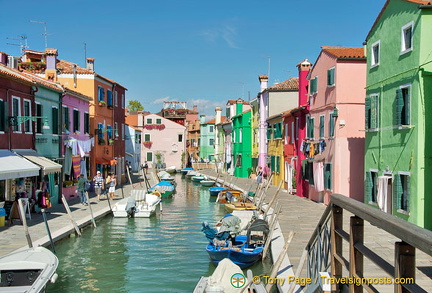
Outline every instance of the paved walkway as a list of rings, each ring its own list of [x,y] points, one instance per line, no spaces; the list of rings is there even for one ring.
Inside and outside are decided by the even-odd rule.
[[[277,258],[290,231],[295,232],[295,236],[289,247],[288,252],[280,268],[279,274],[285,277],[293,275],[298,266],[300,258],[326,206],[320,203],[316,203],[307,199],[298,197],[281,191],[278,196],[278,201],[282,208],[277,228],[282,237],[274,237],[271,250],[273,261]],[[107,199],[98,202],[92,193],[89,206],[82,206],[77,199],[68,202],[74,218],[81,230],[91,225],[92,218],[90,214],[90,206],[93,212],[93,219],[97,220],[111,213]],[[365,223],[365,244],[393,264],[393,244],[397,239],[383,231]],[[19,220],[15,220],[12,226],[0,227],[0,256],[21,249],[28,248],[24,229]],[[49,209],[47,216],[48,224],[54,241],[58,241],[74,233],[74,228],[62,204],[59,204]],[[50,242],[42,215],[33,213],[31,220],[27,220],[28,230],[34,246],[40,246],[50,247]],[[417,283],[423,287],[432,289],[432,258],[417,250],[416,267]],[[254,180],[243,178],[237,178],[221,173],[218,180],[226,183],[230,182],[238,188],[246,191],[255,191],[257,186]],[[366,277],[385,277],[386,275],[372,264],[365,261]],[[132,188],[131,184],[125,184],[121,189],[120,185],[115,192],[116,196],[115,200],[110,202],[112,206],[116,201],[129,194]],[[276,192],[277,186],[269,186],[265,201],[268,203]],[[214,170],[206,169],[199,172],[215,179],[218,175]],[[393,292],[393,286],[385,285],[379,292]],[[132,182],[141,182],[144,180],[137,174],[133,174]],[[350,214],[344,212],[344,225],[348,224]],[[156,183],[155,178],[150,173],[149,178],[152,185]],[[287,292],[287,281],[280,291]],[[300,276],[306,277],[306,267]],[[348,253],[345,249],[344,256],[348,258]]]

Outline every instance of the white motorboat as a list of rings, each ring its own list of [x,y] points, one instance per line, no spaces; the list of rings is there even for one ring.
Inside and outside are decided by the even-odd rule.
[[[154,194],[150,194],[143,190],[132,190],[131,195],[117,202],[112,209],[114,217],[149,217],[155,213],[157,206],[160,202],[161,198]]]
[[[59,262],[57,257],[49,250],[43,247],[35,247],[17,251],[0,257],[0,292],[12,292],[16,293],[21,292],[44,292],[48,283],[54,283],[57,278],[56,270]]]
[[[176,172],[176,167],[174,166],[170,166],[172,167],[167,167],[165,170],[167,173],[172,174]]]
[[[193,170],[189,170],[186,174],[185,177],[188,179],[190,179],[194,176],[199,174],[197,172]]]

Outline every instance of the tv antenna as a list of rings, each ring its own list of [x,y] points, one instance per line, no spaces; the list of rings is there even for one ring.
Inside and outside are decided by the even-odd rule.
[[[19,39],[15,38],[11,38],[7,37],[7,39],[12,40],[19,41],[19,44],[9,43],[7,43],[7,45],[20,46],[21,53],[25,52],[23,51],[27,49],[28,49],[27,36],[25,35],[21,35],[20,34]]]
[[[42,35],[44,36],[45,44],[45,50],[48,46],[47,45],[47,35],[48,35],[47,33],[46,22],[40,21],[30,20],[30,22],[36,23],[40,23],[44,25],[44,33]]]

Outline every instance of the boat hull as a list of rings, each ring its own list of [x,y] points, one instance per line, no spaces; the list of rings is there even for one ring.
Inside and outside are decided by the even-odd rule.
[[[225,204],[225,208],[228,213],[232,213],[233,211],[250,210],[257,210],[258,208],[255,204],[251,203],[245,203],[236,202],[236,203],[232,204],[234,203],[228,204],[230,203]]]
[[[217,247],[210,243],[205,247],[211,261],[216,265],[225,258],[229,259],[243,269],[251,266],[262,258],[263,246],[251,246],[244,244],[237,250],[235,248],[221,247]],[[235,238],[234,246],[246,242],[248,236],[244,235],[240,235]]]
[[[195,182],[199,182],[206,179],[204,178],[206,177],[202,176],[194,175],[196,176],[192,176],[191,179],[191,180]]]
[[[201,183],[200,184],[205,187],[210,187],[214,185],[215,183],[215,181],[211,180],[203,180],[199,182]]]
[[[228,188],[222,187],[211,187],[213,188],[209,188],[210,195],[213,196],[218,196],[219,193],[224,190]]]

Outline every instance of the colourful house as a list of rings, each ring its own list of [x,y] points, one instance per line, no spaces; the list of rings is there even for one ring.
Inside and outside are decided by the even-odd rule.
[[[432,25],[432,7],[429,1],[409,0],[388,0],[370,30],[366,38],[367,56],[367,76],[365,110],[365,124],[366,132],[365,147],[365,203],[425,228],[432,229],[432,197],[430,193],[432,186],[432,167],[431,163],[432,151],[430,147],[432,140],[431,130],[432,88],[432,44],[430,32]]]
[[[281,179],[284,188],[283,182],[285,178],[283,165],[284,159],[283,153],[284,155],[283,126],[283,122],[282,113],[281,113],[268,117],[267,121],[268,125],[267,132],[267,143],[268,147],[267,154],[267,164],[272,174],[272,185],[279,186]]]
[[[212,120],[202,123],[201,122],[200,131],[200,158],[205,161],[208,162],[214,162],[215,160],[215,151],[214,147],[215,143],[215,125],[216,119],[212,119]]]
[[[233,148],[234,168],[234,176],[242,178],[248,178],[252,172],[252,145],[251,141],[252,137],[252,131],[251,124],[252,112],[250,108],[245,111],[238,114],[232,117],[232,142]],[[242,108],[243,104],[240,100],[237,104],[237,109]]]
[[[309,98],[310,110],[306,118],[306,137],[303,143],[302,150],[306,158],[302,161],[305,178],[309,185],[307,197],[315,201],[329,203],[331,193],[338,193],[363,202],[363,176],[364,132],[361,126],[363,122],[365,88],[366,80],[366,60],[363,47],[333,47],[323,46],[321,51],[309,75]]]

